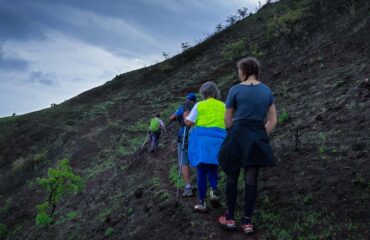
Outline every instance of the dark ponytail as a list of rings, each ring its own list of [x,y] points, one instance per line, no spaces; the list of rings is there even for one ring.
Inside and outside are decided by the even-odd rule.
[[[240,69],[245,76],[246,77],[244,80],[248,79],[250,76],[255,75],[255,76],[257,80],[259,79],[260,69],[260,65],[257,59],[253,57],[245,57],[247,58],[243,58],[237,62],[237,68]]]

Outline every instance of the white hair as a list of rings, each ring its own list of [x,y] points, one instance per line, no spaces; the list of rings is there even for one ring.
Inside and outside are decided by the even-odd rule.
[[[212,97],[216,99],[219,99],[220,97],[220,91],[217,86],[213,81],[206,81],[208,82],[203,83],[200,88],[199,91],[200,94],[203,99],[207,99],[208,97]]]

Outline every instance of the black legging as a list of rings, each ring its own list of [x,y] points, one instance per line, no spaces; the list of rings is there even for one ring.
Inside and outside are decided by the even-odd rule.
[[[245,201],[244,216],[242,220],[243,224],[251,222],[251,218],[256,200],[257,194],[257,183],[258,173],[259,169],[254,167],[245,168],[244,176],[245,188]],[[235,204],[237,196],[237,188],[238,180],[240,172],[240,168],[239,170],[231,174],[227,175],[226,193],[227,207],[227,219],[234,219]]]

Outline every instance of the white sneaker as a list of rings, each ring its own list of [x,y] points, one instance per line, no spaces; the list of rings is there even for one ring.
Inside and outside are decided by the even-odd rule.
[[[200,203],[194,206],[194,208],[196,211],[205,212],[207,209],[205,202],[203,203],[204,204]]]
[[[182,195],[184,197],[191,197],[195,194],[193,193],[191,188],[185,188],[185,189]]]
[[[210,190],[210,199],[211,203],[214,208],[219,208],[220,206],[219,197],[217,195],[215,190],[211,189]]]
[[[218,198],[216,194],[216,191],[212,189],[210,189],[210,200],[213,201],[215,200],[218,201]]]

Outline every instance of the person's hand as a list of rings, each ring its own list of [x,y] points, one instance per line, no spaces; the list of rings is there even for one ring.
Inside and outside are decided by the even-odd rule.
[[[171,121],[175,121],[177,118],[176,114],[174,114],[176,113],[172,114],[169,118],[170,123]]]

